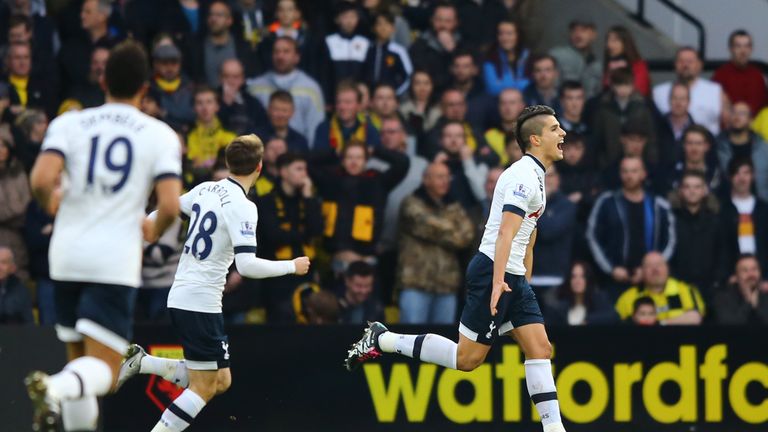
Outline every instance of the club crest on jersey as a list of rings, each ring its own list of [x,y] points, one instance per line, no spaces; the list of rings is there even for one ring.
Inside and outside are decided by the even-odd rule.
[[[513,190],[513,195],[523,198],[529,198],[531,192],[530,188],[521,183],[518,183],[515,187],[514,192]]]
[[[245,237],[255,237],[255,224],[251,222],[241,222],[241,231],[240,229],[241,234]]]

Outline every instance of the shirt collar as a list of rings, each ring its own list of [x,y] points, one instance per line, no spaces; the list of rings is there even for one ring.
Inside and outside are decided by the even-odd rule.
[[[228,177],[227,180],[236,185],[242,191],[244,195],[248,195],[247,194],[243,187],[236,181],[230,177]]]
[[[527,153],[523,156],[527,156],[531,158],[542,170],[542,171],[546,172],[546,170],[544,166],[541,161],[534,156],[529,153]]]

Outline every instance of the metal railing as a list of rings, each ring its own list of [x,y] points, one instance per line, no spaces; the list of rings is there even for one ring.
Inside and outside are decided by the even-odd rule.
[[[705,58],[706,48],[706,31],[702,22],[681,7],[670,0],[655,0],[659,3],[667,8],[687,22],[695,28],[697,32],[698,46],[698,50],[702,58]],[[646,19],[645,12],[645,0],[638,0],[636,13],[631,15],[636,21],[645,26],[651,27],[654,25]]]

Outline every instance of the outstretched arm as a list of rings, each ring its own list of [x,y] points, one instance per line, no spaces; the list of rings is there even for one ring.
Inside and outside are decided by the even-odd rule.
[[[241,275],[249,278],[258,279],[281,276],[292,274],[303,275],[307,273],[309,268],[309,259],[306,257],[300,257],[293,260],[273,261],[259,258],[253,253],[237,253],[235,257],[236,268]]]

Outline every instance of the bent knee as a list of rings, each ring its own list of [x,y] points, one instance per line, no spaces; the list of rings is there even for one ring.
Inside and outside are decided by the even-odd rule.
[[[226,379],[228,380],[220,380],[217,382],[216,391],[216,395],[219,395],[225,393],[231,386],[231,379]]]
[[[476,355],[466,355],[464,356],[459,356],[457,359],[457,369],[461,371],[469,372],[474,370],[482,364],[485,360],[484,356]]]
[[[553,352],[551,343],[546,339],[529,348],[529,352],[525,352],[526,359],[551,359]]]

